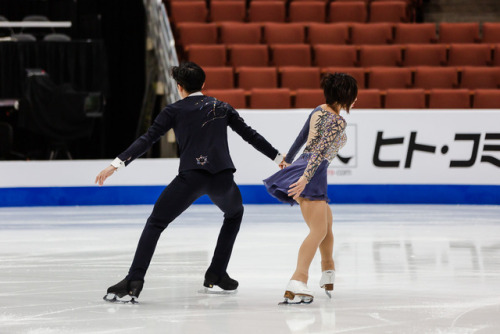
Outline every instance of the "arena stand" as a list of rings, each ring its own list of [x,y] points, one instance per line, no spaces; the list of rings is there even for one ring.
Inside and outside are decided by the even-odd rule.
[[[465,88],[468,95],[467,103],[452,104],[446,108],[484,108],[484,104],[476,100],[476,89],[488,89],[489,96],[497,98],[500,94],[500,23],[494,22],[446,23],[417,23],[416,19],[422,16],[422,3],[418,0],[371,0],[364,1],[336,0],[303,1],[232,0],[190,1],[169,0],[165,2],[176,40],[177,50],[181,60],[189,60],[199,63],[207,69],[206,90],[222,100],[238,97],[238,105],[248,108],[262,107],[273,108],[302,107],[301,100],[305,90],[318,96],[321,74],[330,71],[341,71],[352,74],[358,81],[361,95],[379,93],[381,108],[439,108],[447,103],[433,103],[442,96],[462,96]],[[259,92],[253,93],[252,88],[280,89],[281,94],[289,90],[289,100],[278,105],[275,100],[266,102]],[[379,107],[378,103],[363,103],[359,102],[358,107]],[[241,102],[242,88],[244,92],[244,106]]]

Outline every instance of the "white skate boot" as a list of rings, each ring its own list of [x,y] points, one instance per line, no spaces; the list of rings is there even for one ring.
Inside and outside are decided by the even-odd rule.
[[[285,304],[310,304],[313,300],[314,297],[312,291],[308,289],[307,285],[300,281],[294,280],[290,280],[286,288],[284,296],[285,300],[278,304],[282,305]],[[296,301],[292,300],[296,299]]]
[[[320,287],[325,289],[325,293],[327,294],[330,299],[331,295],[330,291],[333,291],[334,287],[335,275],[335,271],[333,270],[327,270],[322,272],[322,276],[319,283]]]

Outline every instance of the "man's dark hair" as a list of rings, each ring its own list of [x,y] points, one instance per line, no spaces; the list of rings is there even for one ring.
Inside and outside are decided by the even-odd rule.
[[[184,62],[177,66],[173,66],[171,69],[171,74],[174,80],[185,90],[189,93],[197,92],[201,90],[206,78],[205,73],[201,67],[196,64],[192,62]]]
[[[349,112],[351,106],[355,101],[357,97],[358,91],[357,83],[355,79],[351,76],[347,74],[343,73],[326,73],[323,77],[321,81],[321,87],[324,91],[326,102],[331,107],[336,104],[342,108]]]

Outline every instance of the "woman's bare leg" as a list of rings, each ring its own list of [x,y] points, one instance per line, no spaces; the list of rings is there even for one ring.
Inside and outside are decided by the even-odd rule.
[[[327,212],[326,207],[327,205],[325,201],[312,201],[302,198],[298,200],[304,219],[310,230],[308,235],[303,242],[299,250],[296,270],[292,277],[292,280],[296,280],[307,283],[308,279],[308,274],[310,265],[319,246],[327,234]]]
[[[327,233],[325,237],[321,243],[320,242],[319,248],[321,256],[321,261],[322,271],[331,270],[335,270],[335,266],[333,258],[333,251],[334,239],[332,227],[333,219],[332,212],[330,206],[326,204],[327,218]]]

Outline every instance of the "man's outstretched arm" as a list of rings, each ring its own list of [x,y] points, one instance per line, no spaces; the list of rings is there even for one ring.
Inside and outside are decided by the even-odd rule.
[[[246,124],[242,117],[238,114],[239,113],[230,106],[228,109],[228,117],[229,125],[231,129],[240,135],[244,140],[250,144],[257,150],[272,160],[279,165],[283,160],[283,155],[275,148],[261,135],[255,130]]]

